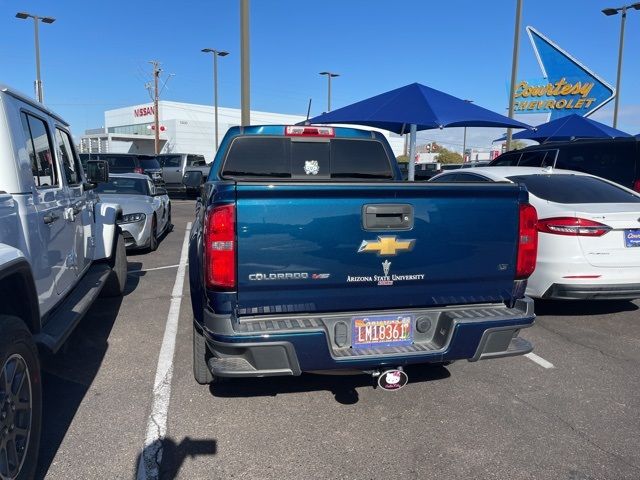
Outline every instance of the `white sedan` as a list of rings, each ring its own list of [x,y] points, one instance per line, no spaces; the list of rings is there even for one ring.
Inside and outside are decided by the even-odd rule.
[[[524,184],[529,192],[530,203],[537,209],[539,238],[538,257],[535,271],[528,281],[526,293],[533,298],[574,299],[640,299],[640,194],[605,179],[574,171],[533,167],[481,167],[462,171],[458,170],[443,173],[432,178],[431,182],[508,182]]]
[[[147,175],[134,173],[125,174],[110,174],[108,183],[98,184],[96,190],[101,198],[106,201],[120,204],[123,214],[118,223],[123,231],[126,247],[130,249],[147,248],[152,251],[157,250],[159,239],[165,232],[170,231],[172,227],[171,218],[171,204],[166,189],[155,185]]]

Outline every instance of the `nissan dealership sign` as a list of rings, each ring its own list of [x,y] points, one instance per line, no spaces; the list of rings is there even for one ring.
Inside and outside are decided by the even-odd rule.
[[[137,117],[153,116],[155,112],[154,111],[154,107],[152,106],[143,106],[145,107],[141,107],[134,109],[134,116]]]

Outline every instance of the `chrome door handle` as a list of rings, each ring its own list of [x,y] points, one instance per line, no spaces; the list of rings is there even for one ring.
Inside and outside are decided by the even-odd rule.
[[[44,224],[50,224],[54,222],[60,218],[58,215],[52,214],[48,214],[43,217]]]

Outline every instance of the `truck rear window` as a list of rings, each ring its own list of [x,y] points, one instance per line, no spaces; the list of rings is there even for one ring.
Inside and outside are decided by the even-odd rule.
[[[351,179],[393,179],[393,172],[390,161],[381,142],[372,140],[334,139],[327,141],[304,141],[283,137],[247,137],[237,137],[231,145],[222,170],[222,177],[235,179],[248,178],[272,178],[306,180]]]

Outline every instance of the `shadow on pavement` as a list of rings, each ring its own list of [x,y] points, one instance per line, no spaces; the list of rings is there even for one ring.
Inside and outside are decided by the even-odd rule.
[[[118,314],[123,298],[99,298],[90,309],[60,351],[56,355],[46,354],[42,359],[43,409],[43,422],[36,478],[44,478],[71,424],[80,405],[100,368],[108,347],[108,339]],[[128,275],[124,295],[130,294],[138,286],[139,276]],[[128,270],[140,269],[142,264],[138,262],[128,262]]]
[[[142,475],[142,478],[159,478],[163,480],[169,480],[177,477],[182,466],[187,457],[192,458],[199,456],[214,456],[217,452],[217,442],[213,439],[194,440],[189,437],[184,437],[180,443],[178,443],[170,437],[166,437],[158,443],[155,443],[145,448],[142,453],[138,455],[134,468],[134,473],[133,478],[141,478],[139,475],[140,461],[141,457],[145,459],[143,467],[145,470],[146,475]],[[160,463],[160,467],[158,470],[157,461],[157,457],[161,457]]]
[[[213,396],[226,398],[235,397],[275,396],[281,394],[317,391],[330,391],[338,403],[348,405],[357,403],[360,399],[356,388],[363,387],[372,387],[376,385],[375,380],[368,374],[346,375],[334,375],[304,374],[299,377],[273,377],[261,378],[225,379],[222,383],[210,385],[210,391]],[[441,380],[450,377],[450,371],[442,366],[411,365],[406,367],[405,371],[409,377],[409,384],[414,383]]]
[[[572,301],[568,300],[564,301],[558,300],[535,300],[535,314],[540,315],[569,316],[578,316],[601,315],[616,313],[636,311],[640,308],[631,301],[621,300],[612,300],[608,301],[604,300],[597,301],[593,300],[581,300]]]

